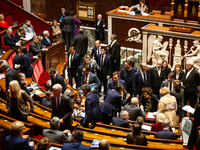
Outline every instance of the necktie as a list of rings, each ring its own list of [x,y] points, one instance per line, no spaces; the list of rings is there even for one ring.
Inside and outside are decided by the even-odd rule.
[[[85,76],[85,84],[87,84],[87,76]]]
[[[97,50],[97,55],[99,55],[99,47]]]
[[[37,45],[39,51],[39,42]]]
[[[103,56],[101,56],[102,60],[101,58],[101,70],[102,72],[103,64]]]
[[[50,41],[48,37],[46,37],[46,38],[48,42],[49,44],[50,42]]]
[[[146,74],[144,73],[143,75],[144,79],[144,83],[146,87]]]
[[[170,92],[172,89],[172,83],[170,83]]]
[[[59,98],[55,98],[57,99],[57,110],[59,110]]]

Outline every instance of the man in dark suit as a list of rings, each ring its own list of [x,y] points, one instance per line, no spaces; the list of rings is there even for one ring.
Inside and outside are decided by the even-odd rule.
[[[50,142],[54,143],[61,144],[65,143],[70,142],[71,138],[71,134],[69,137],[68,134],[69,132],[70,134],[72,133],[68,130],[61,131],[59,130],[60,126],[60,121],[58,117],[53,117],[50,122],[50,129],[44,129],[42,133],[43,133],[43,136],[48,138],[50,141]]]
[[[51,100],[52,92],[50,91],[46,91],[46,97],[44,97],[42,101],[42,105],[51,109],[52,109],[52,104]]]
[[[63,30],[64,26],[63,21],[63,19],[66,15],[66,11],[65,7],[61,7],[61,11],[59,16],[58,19],[60,23],[60,27],[62,34],[63,40],[66,41],[65,38],[65,34]]]
[[[84,84],[82,87],[83,92],[85,96],[87,96],[86,100],[85,101],[85,117],[83,121],[82,126],[85,127],[94,128],[95,125],[97,121],[97,117],[99,117],[95,115],[96,109],[99,105],[99,100],[98,96],[94,93],[92,93],[91,89],[89,84]]]
[[[126,84],[126,87],[125,87],[128,93],[132,95],[133,94],[133,90],[132,85],[134,78],[134,74],[136,71],[136,69],[132,67],[132,61],[130,60],[126,60],[125,63],[125,67],[121,69],[120,75],[120,79],[124,80]]]
[[[55,84],[52,89],[54,96],[51,97],[52,103],[52,111],[51,118],[55,117],[55,116],[59,118],[61,120],[59,120],[61,124],[60,125],[60,130],[70,129],[70,128],[72,124],[72,117],[73,109],[71,99],[67,96],[63,94],[61,94],[62,88],[63,87],[59,84]]]
[[[165,71],[163,67],[161,67],[162,65],[162,60],[158,60],[157,65],[156,63],[156,67],[150,69],[149,78],[149,87],[152,88],[154,94],[158,96],[159,98],[159,90],[163,80],[165,80]]]
[[[72,45],[73,37],[73,33],[75,25],[75,22],[72,16],[69,16],[69,11],[66,11],[66,16],[64,17],[62,22],[64,25],[65,41],[66,39],[65,43],[66,42],[67,49],[70,49],[68,48]]]
[[[141,97],[141,92],[142,88],[147,87],[148,79],[147,68],[147,64],[145,63],[141,63],[140,66],[140,70],[136,72],[135,72],[132,84],[133,86],[133,88],[134,96],[138,98]]]
[[[44,37],[43,35],[43,41],[42,41],[45,46],[47,47],[53,45],[57,44],[55,43],[51,40],[49,36],[49,33],[46,29],[43,33]]]
[[[20,46],[22,41],[20,40],[15,39],[13,36],[12,32],[12,28],[8,28],[7,31],[8,32],[4,35],[3,39],[4,43],[6,46],[10,46],[10,49],[14,49],[16,46]]]
[[[107,91],[107,84],[109,77],[110,79],[111,71],[111,61],[109,56],[107,55],[106,54],[106,49],[102,47],[100,51],[101,53],[101,54],[97,56],[97,61],[99,68],[97,71],[97,75],[99,79],[101,82],[102,85],[103,83],[104,89],[104,95],[106,95]],[[101,86],[100,86],[98,90],[98,92],[102,93],[101,92]]]
[[[100,50],[101,48],[101,44],[100,46],[101,42],[100,40],[96,40],[95,43],[95,47],[93,47],[91,54],[92,58],[93,56],[96,61],[97,61],[97,56],[101,54]]]
[[[177,134],[173,132],[169,131],[170,123],[171,122],[167,119],[166,118],[163,122],[163,130],[156,133],[155,134],[155,138],[167,139],[176,140],[177,140]]]
[[[17,80],[20,86],[21,86],[21,82],[17,71],[16,69],[10,69],[8,63],[5,61],[4,60],[1,64],[2,69],[6,74],[6,92],[9,88],[9,83],[13,80]]]
[[[197,101],[197,88],[199,85],[199,74],[194,68],[194,62],[192,61],[188,61],[186,65],[186,69],[187,68],[185,75],[184,73],[183,81],[184,95],[184,105],[187,105],[188,99],[189,101],[189,105],[194,108]]]
[[[74,46],[72,46],[68,49],[70,49],[70,53],[69,51],[67,55],[68,57],[68,70],[69,84],[73,86],[72,81],[73,77],[75,79],[76,85],[77,83],[76,73],[80,62],[79,59],[79,55],[80,54],[76,53],[76,50]]]
[[[80,143],[83,141],[83,136],[84,136],[82,131],[78,130],[76,130],[72,133],[71,142],[72,143],[67,143],[63,144],[62,149],[63,150],[91,150],[91,147],[90,146],[86,146]]]
[[[102,15],[100,14],[98,14],[97,19],[95,25],[96,25],[95,36],[96,40],[100,40],[102,43],[104,39],[104,34],[105,22],[103,18],[102,20]]]
[[[131,120],[135,121],[138,116],[146,117],[145,116],[144,110],[138,107],[137,108],[139,101],[137,97],[133,97],[131,100],[131,105],[125,105],[123,109],[124,110],[128,111],[130,119]]]
[[[109,47],[109,55],[111,59],[112,73],[115,71],[119,71],[120,69],[120,53],[121,47],[118,41],[117,40],[117,36],[114,34],[113,33],[110,37],[111,41],[112,41]]]
[[[20,51],[20,49],[17,49],[16,54],[13,59],[13,68],[17,69],[17,66],[22,63],[22,57]]]
[[[81,85],[81,78],[83,74],[82,73],[84,65],[85,66],[89,66],[90,68],[90,72],[92,72],[92,70],[89,63],[89,58],[88,57],[84,57],[83,60],[83,64],[80,65],[77,70],[77,75],[76,73],[77,80],[76,85],[77,83],[76,87],[80,87]]]
[[[24,73],[26,77],[31,77],[32,74],[33,76],[33,69],[31,65],[31,61],[28,52],[27,54],[27,50],[26,46],[21,46],[20,48],[20,52],[22,55],[22,62],[19,67],[21,73],[22,71]]]
[[[51,78],[52,83],[51,86],[51,91],[53,86],[53,85],[58,84],[60,84],[62,87],[62,92],[63,94],[66,89],[66,84],[63,77],[56,73],[56,70],[53,68],[51,68],[48,73]]]
[[[112,120],[112,124],[113,126],[117,126],[126,128],[130,128],[131,127],[128,120],[129,118],[129,114],[126,110],[122,110],[120,113],[120,117],[118,118],[113,117]]]
[[[91,72],[90,71],[90,67],[89,66],[85,66],[84,68],[83,66],[83,74],[81,78],[81,86],[83,86],[85,84],[90,84],[88,85],[95,84],[96,84],[95,88],[90,91],[94,92],[94,90],[98,90],[101,85],[101,83],[97,76],[95,76],[97,75]]]
[[[115,89],[116,88],[116,84],[117,85],[120,83],[124,85],[124,88],[126,88],[126,84],[124,80],[118,78],[120,78],[119,72],[118,74],[118,71],[114,71],[116,72],[113,72],[112,76],[113,74],[113,80],[108,83],[108,89]]]
[[[81,65],[83,60],[82,59],[86,53],[87,52],[88,44],[88,38],[87,36],[83,34],[83,29],[79,29],[79,35],[76,35],[74,38],[73,44],[71,44],[75,47],[76,51],[80,56],[79,55],[80,59],[80,63]]]
[[[27,140],[28,139],[23,138],[24,123],[23,123],[20,121],[15,121],[17,122],[13,122],[11,126],[11,132],[12,134],[7,136],[5,139],[6,150],[23,150],[21,149],[26,150],[35,150],[34,146],[34,142],[32,141],[28,143]]]

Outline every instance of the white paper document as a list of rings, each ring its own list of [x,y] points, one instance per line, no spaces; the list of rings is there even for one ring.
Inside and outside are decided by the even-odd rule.
[[[145,125],[143,123],[142,127],[142,131],[143,130],[151,131],[151,126]]]
[[[128,8],[128,6],[121,6],[118,8]]]
[[[35,93],[37,95],[44,93],[38,90],[36,90]]]
[[[185,111],[188,111],[193,114],[194,114],[195,109],[193,108],[189,105],[185,105],[185,106],[181,108]]]
[[[154,119],[154,117],[155,119],[154,114],[157,114],[157,112],[148,112],[146,118],[149,119]]]
[[[57,147],[51,146],[49,150],[61,150],[61,148]]]

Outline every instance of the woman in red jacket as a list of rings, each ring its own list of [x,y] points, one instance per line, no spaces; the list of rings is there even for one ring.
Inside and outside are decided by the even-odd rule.
[[[4,19],[4,15],[2,14],[0,14],[0,29],[4,30],[5,29],[9,28],[9,26],[5,20]]]

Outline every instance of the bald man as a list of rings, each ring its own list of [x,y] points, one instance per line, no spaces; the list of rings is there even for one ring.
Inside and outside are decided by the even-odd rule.
[[[96,40],[100,40],[102,43],[104,39],[104,34],[105,22],[103,18],[102,20],[102,15],[100,14],[98,14],[96,22],[96,26],[95,35]]]
[[[99,150],[109,150],[109,146],[110,146],[109,142],[105,139],[102,139],[99,144]]]
[[[153,92],[153,94],[157,95],[159,98],[159,90],[162,83],[163,80],[164,82],[165,78],[165,70],[162,66],[162,61],[161,59],[157,61],[156,66],[150,69],[149,78],[148,77],[149,81],[149,87],[152,88]]]

